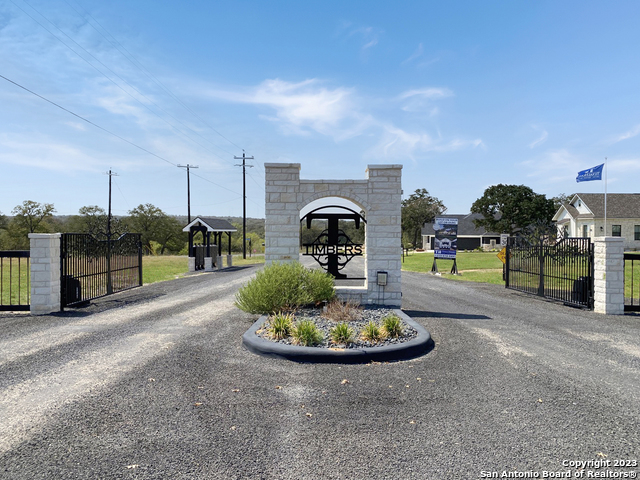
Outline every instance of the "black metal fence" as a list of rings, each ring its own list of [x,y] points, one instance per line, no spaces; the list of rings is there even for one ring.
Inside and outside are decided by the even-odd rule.
[[[64,233],[61,238],[61,307],[70,306],[76,306],[87,302],[92,299],[98,298],[142,285],[142,248],[139,234],[124,233],[117,239],[108,240],[96,238],[90,234]]]
[[[511,237],[507,245],[505,287],[563,302],[569,305],[593,308],[593,245],[589,238],[566,238],[556,242],[542,242],[536,245],[529,244],[516,237]]]
[[[0,311],[28,311],[30,307],[30,251],[0,251]]]
[[[624,253],[624,282],[625,300],[624,311],[640,311],[640,253]]]

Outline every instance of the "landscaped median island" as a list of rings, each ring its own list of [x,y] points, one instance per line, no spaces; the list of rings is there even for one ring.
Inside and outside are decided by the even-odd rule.
[[[306,269],[297,263],[269,265],[236,294],[236,305],[244,311],[263,314],[243,336],[243,344],[250,351],[257,354],[304,362],[355,362],[399,360],[417,356],[428,352],[433,344],[429,333],[400,310],[382,306],[369,306],[363,307],[336,299],[331,276]]]
[[[353,337],[355,341],[341,344],[332,341],[329,331],[338,324],[332,321],[319,318],[321,311],[311,312],[307,309],[298,312],[303,315],[299,321],[312,320],[322,335],[322,340],[313,346],[305,346],[296,343],[293,337],[275,339],[270,333],[270,317],[262,315],[243,336],[243,344],[250,351],[260,355],[276,357],[302,362],[349,363],[402,360],[416,357],[426,353],[432,349],[433,345],[430,335],[422,326],[412,320],[400,310],[390,310],[386,308],[367,307],[363,311],[364,319],[375,319],[392,312],[402,320],[403,334],[398,337],[383,336],[379,341],[366,340],[360,336]],[[355,331],[359,328],[366,328],[371,320],[362,320],[357,322],[349,322],[348,326]]]

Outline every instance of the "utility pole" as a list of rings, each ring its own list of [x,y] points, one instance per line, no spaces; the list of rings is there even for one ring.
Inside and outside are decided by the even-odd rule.
[[[243,259],[246,259],[246,167],[251,167],[252,169],[253,165],[246,165],[245,160],[252,160],[255,158],[252,156],[247,158],[243,149],[243,155],[240,157],[234,156],[234,159],[242,159],[242,164],[237,164],[234,166],[242,166],[243,174],[243,238],[242,242],[243,248]]]
[[[111,220],[112,216],[111,211],[112,187],[112,176],[118,176],[118,174],[114,172],[110,169],[109,172],[104,173],[109,176],[109,188],[108,207],[107,230],[107,236],[109,240],[111,237]]]
[[[176,165],[180,168],[186,168],[187,176],[187,186],[188,208],[188,220],[187,224],[191,222],[190,207],[190,176],[189,174],[190,168],[198,168],[198,166],[191,165],[187,164],[188,165]]]
[[[108,173],[105,174],[109,176],[109,190],[108,207],[107,230],[106,235],[107,233],[107,294],[113,294],[113,289],[111,275],[111,220],[112,216],[111,211],[112,187],[112,176],[118,176],[110,169]]]

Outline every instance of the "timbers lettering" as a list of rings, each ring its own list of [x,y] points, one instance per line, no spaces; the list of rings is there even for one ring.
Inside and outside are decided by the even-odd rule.
[[[355,244],[337,245],[317,244],[313,244],[305,244],[305,255],[319,256],[324,255],[336,255],[357,256],[363,256],[363,244]]]

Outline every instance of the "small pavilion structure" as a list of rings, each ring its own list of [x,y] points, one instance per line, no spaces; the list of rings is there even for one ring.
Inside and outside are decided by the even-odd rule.
[[[189,272],[194,272],[199,270],[210,271],[222,268],[222,252],[223,234],[226,233],[228,237],[227,267],[232,267],[231,242],[231,233],[238,231],[233,225],[226,220],[212,217],[205,217],[197,216],[187,225],[182,230],[189,233]],[[198,245],[194,245],[194,238],[198,232],[202,233],[203,243]]]

